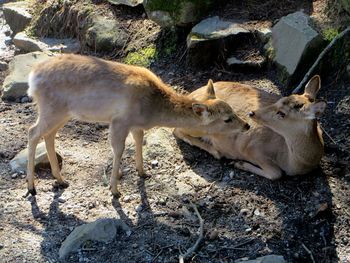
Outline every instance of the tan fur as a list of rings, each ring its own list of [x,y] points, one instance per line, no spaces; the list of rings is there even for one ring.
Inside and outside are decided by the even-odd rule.
[[[246,123],[237,117],[227,103],[215,98],[212,81],[208,81],[207,94],[208,100],[196,100],[176,93],[149,70],[141,67],[131,66],[92,57],[73,55],[62,55],[41,63],[34,68],[29,77],[29,86],[28,93],[37,102],[39,115],[36,124],[29,129],[27,182],[29,193],[35,194],[34,181],[34,155],[36,146],[40,138],[44,137],[53,174],[60,185],[67,186],[60,172],[55,152],[54,142],[56,133],[68,120],[73,118],[85,121],[110,123],[111,143],[114,155],[113,168],[111,178],[111,189],[115,197],[119,195],[117,183],[121,175],[119,171],[120,161],[124,148],[126,135],[131,131],[136,143],[136,166],[139,174],[143,175],[142,144],[144,130],[156,126],[179,127],[199,127],[209,133],[227,132],[233,129],[245,129]],[[229,117],[235,120],[229,123],[224,123]]]
[[[232,82],[218,82],[214,84],[216,96],[228,103],[239,116],[250,124],[251,128],[248,132],[233,132],[225,134],[209,135],[204,131],[197,128],[186,129],[180,128],[175,129],[174,134],[180,138],[207,151],[217,158],[224,157],[242,161],[236,163],[236,167],[271,179],[277,179],[281,177],[283,170],[288,175],[304,174],[315,168],[319,163],[323,153],[323,145],[322,134],[319,128],[315,117],[323,112],[326,103],[314,101],[316,94],[320,87],[320,78],[316,75],[308,82],[304,95],[292,95],[288,97],[282,97],[259,90],[246,85]],[[190,98],[201,98],[204,93],[202,87],[190,94]],[[248,117],[250,111],[254,112],[254,116]]]

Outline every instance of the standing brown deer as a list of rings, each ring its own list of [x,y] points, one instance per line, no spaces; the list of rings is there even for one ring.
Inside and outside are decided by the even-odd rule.
[[[36,122],[29,130],[27,180],[29,194],[36,195],[34,183],[34,159],[36,147],[40,139],[44,138],[53,175],[61,186],[67,187],[68,185],[61,175],[55,151],[54,143],[56,132],[69,120],[73,118],[85,121],[110,123],[110,129],[111,145],[114,153],[113,166],[111,177],[111,191],[114,196],[119,197],[117,183],[121,176],[120,169],[120,163],[125,144],[125,139],[130,131],[133,135],[136,146],[136,169],[141,176],[144,172],[143,167],[142,146],[144,130],[156,126],[179,127],[196,127],[209,133],[227,132],[231,130],[246,130],[250,127],[234,114],[231,107],[223,101],[215,97],[212,81],[210,79],[205,89],[205,99],[197,100],[178,94],[165,84],[155,75],[150,71],[144,68],[108,61],[93,57],[74,55],[61,55],[38,64],[30,73],[28,94],[34,98],[38,107],[38,118]]]
[[[175,129],[174,133],[178,138],[207,151],[217,158],[224,157],[241,161],[235,163],[235,167],[273,180],[280,178],[283,171],[288,175],[304,174],[317,167],[324,152],[324,145],[321,131],[318,124],[317,119],[324,111],[326,107],[326,102],[316,100],[316,95],[320,88],[320,77],[316,75],[306,85],[304,95],[291,95],[287,97],[280,97],[249,86],[233,82],[215,82],[214,86],[217,97],[222,99],[230,105],[238,116],[250,124],[251,129],[244,133],[234,131],[226,134],[209,134],[197,127],[189,129],[179,128]],[[201,98],[205,93],[204,86],[190,94],[191,99]]]

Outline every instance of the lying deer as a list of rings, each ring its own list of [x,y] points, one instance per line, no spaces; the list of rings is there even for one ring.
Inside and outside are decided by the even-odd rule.
[[[241,161],[235,163],[235,167],[273,180],[281,178],[283,171],[289,176],[304,174],[317,167],[323,154],[324,146],[322,134],[316,119],[323,113],[326,107],[325,101],[316,101],[316,95],[320,88],[320,76],[314,76],[306,85],[304,94],[282,97],[265,92],[246,85],[232,82],[216,82],[214,86],[217,97],[226,101],[241,118],[249,123],[251,127],[249,131],[244,133],[233,131],[226,134],[209,134],[197,127],[189,129],[177,128],[174,132],[175,136],[210,153],[216,158],[224,157]],[[190,99],[198,99],[206,95],[204,86],[190,94]]]
[[[186,128],[193,127],[204,130],[209,134],[225,132],[232,130],[249,130],[249,125],[234,114],[231,107],[223,101],[216,98],[212,82],[210,79],[204,91],[205,99],[201,100],[191,99],[186,96],[178,94],[165,84],[155,75],[147,69],[104,60],[96,58],[76,55],[62,55],[40,63],[30,72],[28,94],[34,98],[38,107],[38,120],[29,130],[27,179],[28,189],[28,194],[36,195],[34,183],[34,162],[35,150],[39,140],[44,138],[53,176],[62,187],[67,187],[68,185],[61,175],[55,151],[54,143],[56,132],[69,120],[73,118],[90,122],[104,122],[110,124],[111,145],[114,153],[113,166],[111,177],[111,191],[114,196],[119,197],[117,184],[121,176],[120,163],[127,135],[131,131],[136,145],[136,167],[139,175],[144,175],[142,152],[142,146],[144,130],[155,126],[182,127]]]

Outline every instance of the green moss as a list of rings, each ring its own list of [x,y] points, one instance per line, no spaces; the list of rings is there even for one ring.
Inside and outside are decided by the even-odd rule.
[[[325,39],[329,42],[331,42],[339,33],[338,29],[334,28],[328,28],[323,31],[323,35],[324,39]]]
[[[155,61],[158,55],[158,53],[155,46],[153,45],[139,50],[135,52],[131,52],[125,57],[124,62],[124,63],[128,64],[141,66],[146,67],[150,66],[151,63]]]

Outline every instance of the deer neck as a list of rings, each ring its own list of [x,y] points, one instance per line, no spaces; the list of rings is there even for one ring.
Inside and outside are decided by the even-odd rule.
[[[323,154],[323,143],[322,136],[320,133],[317,122],[316,120],[312,120],[311,123],[307,123],[304,127],[285,136],[284,137],[287,145],[288,151],[288,162],[293,168],[297,164],[302,165],[299,167],[305,167],[314,166],[318,164]]]
[[[195,114],[192,108],[192,104],[196,101],[184,95],[179,94],[174,91],[170,88],[166,89],[168,90],[163,90],[162,98],[156,102],[157,107],[154,108],[156,119],[157,125],[161,126],[174,127],[188,128],[193,127],[197,127],[203,125],[203,124],[199,116]]]

